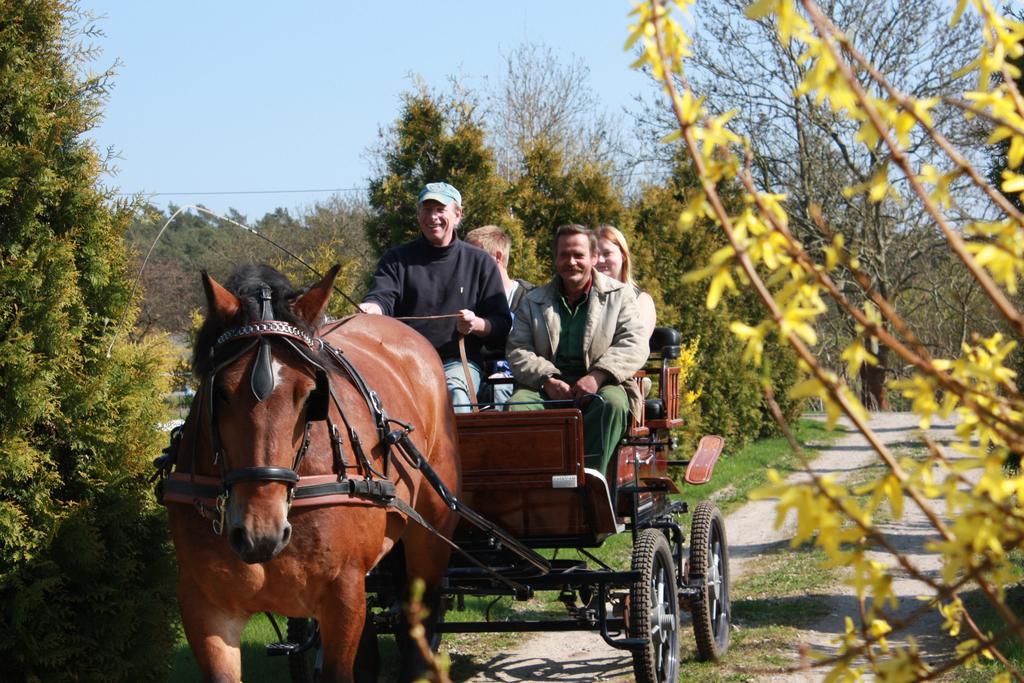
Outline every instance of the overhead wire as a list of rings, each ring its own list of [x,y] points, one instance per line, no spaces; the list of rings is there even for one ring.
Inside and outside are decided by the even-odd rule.
[[[240,228],[266,241],[300,263],[308,270],[318,277],[323,277],[320,273],[300,257],[285,247],[253,228],[231,218],[224,216],[198,205],[187,205],[177,209],[166,221],[156,235],[144,259],[137,276],[134,281],[123,311],[114,329],[106,354],[109,359],[117,338],[126,320],[128,312],[149,260],[157,244],[165,231],[178,215],[188,210],[192,210],[207,214],[215,218]],[[334,285],[333,290],[341,295],[358,310],[358,304],[346,293]]]

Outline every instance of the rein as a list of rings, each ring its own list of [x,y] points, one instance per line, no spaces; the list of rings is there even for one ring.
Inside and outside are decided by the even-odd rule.
[[[467,386],[472,412],[479,412],[479,408],[475,388],[470,373],[468,359],[465,348],[465,335],[460,334],[459,339],[459,351]],[[411,316],[397,317],[396,320],[433,320],[459,317],[459,314],[439,314],[441,315],[419,316]]]
[[[147,252],[139,271],[136,276],[121,314],[111,336],[111,340],[105,355],[110,358],[113,347],[126,321],[144,272],[157,244],[166,230],[178,215],[189,210],[194,210],[242,229],[272,245],[299,263],[317,277],[323,277],[320,273],[299,256],[277,242],[253,228],[240,222],[212,211],[200,205],[186,205],[179,208],[170,216],[157,233]],[[332,289],[341,295],[358,311],[359,305],[351,296],[337,287]]]

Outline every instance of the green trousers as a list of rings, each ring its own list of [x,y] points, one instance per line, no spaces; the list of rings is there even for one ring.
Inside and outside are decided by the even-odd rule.
[[[604,400],[592,399],[583,411],[583,419],[585,466],[596,470],[608,477],[607,468],[618,444],[629,424],[629,399],[622,387],[617,385],[606,385],[599,390],[599,394]],[[524,410],[537,410],[545,408],[544,401],[548,398],[542,391],[520,388],[511,395],[507,409],[515,411]]]

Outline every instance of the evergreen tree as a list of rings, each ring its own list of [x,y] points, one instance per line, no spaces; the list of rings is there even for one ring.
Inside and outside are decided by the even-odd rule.
[[[551,277],[552,239],[555,231],[561,224],[574,223],[595,227],[600,224],[609,223],[619,226],[624,214],[623,204],[619,193],[613,185],[609,164],[581,157],[567,158],[561,150],[565,146],[542,137],[524,143],[523,166],[510,191],[510,203],[513,215],[522,224],[536,268],[530,275],[541,283]]]
[[[427,182],[449,182],[462,193],[464,212],[460,234],[485,224],[496,223],[505,227],[507,214],[504,210],[503,183],[496,175],[493,152],[484,145],[484,130],[476,119],[474,105],[464,98],[442,98],[422,89],[405,95],[402,112],[379,153],[383,172],[369,182],[369,196],[372,212],[367,224],[367,237],[378,255],[388,248],[419,235],[416,200],[420,191]]]
[[[108,356],[115,324],[129,302],[130,278],[123,234],[130,219],[126,211],[110,209],[97,185],[101,161],[82,135],[96,119],[109,73],[84,79],[78,75],[81,59],[72,26],[77,10],[60,0],[0,3],[0,314],[0,622],[0,680],[136,680],[165,678],[173,632],[173,571],[164,516],[154,503],[147,481],[148,464],[164,437],[154,428],[161,416],[165,349],[161,344],[133,345],[122,335]]]
[[[754,438],[775,431],[775,422],[765,409],[761,377],[752,365],[742,360],[743,348],[729,331],[730,321],[754,316],[758,306],[752,295],[724,300],[713,311],[706,308],[707,287],[705,282],[686,282],[685,274],[706,266],[714,252],[726,244],[724,234],[707,219],[699,220],[685,231],[679,227],[678,218],[686,204],[688,191],[696,187],[696,176],[689,164],[679,159],[666,184],[645,187],[633,210],[635,240],[631,242],[639,273],[657,274],[641,280],[652,292],[658,306],[658,324],[680,328],[685,342],[698,338],[697,362],[686,390],[701,390],[698,402],[701,424],[698,432],[721,434],[730,444],[730,449],[735,449]],[[796,378],[796,365],[794,355],[773,341],[766,346],[768,380],[781,407],[790,418],[798,412],[800,406],[787,395]]]

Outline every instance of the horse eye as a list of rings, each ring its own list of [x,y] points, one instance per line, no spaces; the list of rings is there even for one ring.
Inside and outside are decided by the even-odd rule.
[[[223,386],[219,385],[215,385],[214,390],[215,399],[220,401],[227,405],[230,405],[230,400],[229,395],[227,391]]]

